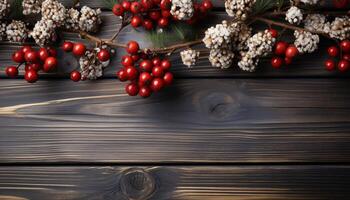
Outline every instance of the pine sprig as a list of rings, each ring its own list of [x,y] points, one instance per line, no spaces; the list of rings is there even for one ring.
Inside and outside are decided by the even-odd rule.
[[[10,7],[11,8],[10,17],[8,18],[13,19],[22,19],[23,17],[23,9],[22,4],[23,0],[13,0],[9,2],[11,3]]]
[[[287,2],[286,0],[257,0],[253,8],[254,14],[258,14],[263,13],[267,11],[272,9],[276,9],[277,8],[278,10],[282,8]]]
[[[104,4],[105,7],[111,10],[112,10],[113,6],[120,1],[116,0],[103,0]]]

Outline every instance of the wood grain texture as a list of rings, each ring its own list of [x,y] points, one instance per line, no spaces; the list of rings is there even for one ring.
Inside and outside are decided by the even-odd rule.
[[[153,200],[257,200],[312,200],[349,199],[350,195],[348,189],[350,185],[350,168],[346,166],[254,166],[250,167],[244,166],[210,167],[206,166],[194,167],[187,166],[179,167],[158,167],[140,167],[155,180],[155,189],[148,199]],[[140,178],[143,174],[134,174],[125,181],[121,181],[124,170],[130,170],[129,167],[90,167],[0,167],[0,200],[39,200],[43,199],[58,200],[82,200],[126,200],[130,193],[123,188],[126,184],[134,189],[134,194],[149,186]]]
[[[124,92],[124,85],[115,80],[107,80],[74,84],[70,81],[60,80],[40,81],[36,84],[30,85],[22,81],[11,80],[3,81],[0,87],[0,95],[3,99],[0,103],[0,163],[27,162],[49,163],[58,162],[144,162],[150,163],[165,162],[227,162],[231,163],[254,162],[348,162],[350,155],[350,125],[350,94],[347,79],[201,79],[191,80],[181,79],[173,86],[149,99],[145,99],[128,97]]]

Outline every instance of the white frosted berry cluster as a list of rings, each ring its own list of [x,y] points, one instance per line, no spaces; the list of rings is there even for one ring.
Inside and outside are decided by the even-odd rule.
[[[45,46],[50,44],[50,43],[55,41],[56,37],[55,26],[53,21],[41,19],[41,20],[36,23],[34,27],[32,33],[31,31],[30,35],[35,41],[39,46]]]
[[[6,26],[8,26],[4,23],[1,23],[0,21],[0,41],[2,41],[6,39]]]
[[[303,18],[303,14],[301,10],[297,7],[295,6],[291,6],[293,7],[290,7],[286,13],[285,19],[290,23],[293,24],[300,24],[302,22]]]
[[[7,0],[0,0],[0,19],[4,18],[9,12],[10,8],[10,4],[9,3]]]
[[[22,1],[23,13],[24,15],[37,14],[41,12],[41,7],[43,0],[24,0]]]
[[[295,47],[298,49],[299,53],[311,53],[318,49],[318,45],[320,40],[318,35],[317,34],[313,34],[309,32],[305,31],[296,31],[295,30],[294,35],[296,39],[294,43]]]
[[[232,66],[234,57],[234,53],[229,49],[212,49],[210,50],[209,61],[210,61],[212,66],[215,67],[224,69],[228,68]]]
[[[331,23],[326,23],[324,27],[324,32],[325,32],[330,35],[329,36],[333,38],[342,40],[350,38],[350,18],[347,16],[343,16],[345,17],[336,17],[334,21]]]
[[[80,12],[77,10],[73,8],[71,8],[67,10],[66,17],[65,25],[65,29],[70,30],[79,30],[79,24]]]
[[[194,8],[192,0],[172,0],[171,3],[172,3],[170,13],[175,17],[180,20],[186,20],[191,19],[194,14]]]
[[[6,32],[7,40],[11,42],[18,42],[22,43],[23,42],[27,39],[28,35],[28,30],[24,22],[15,20],[13,20],[6,28]]]
[[[180,52],[180,53],[183,64],[190,68],[191,67],[195,65],[200,54],[201,53],[197,51],[192,49],[187,49]]]
[[[245,20],[247,17],[247,15],[251,10],[256,0],[225,0],[225,8],[228,15],[232,17],[236,20]]]
[[[305,4],[312,5],[318,4],[317,3],[320,1],[318,0],[301,0],[299,1]]]
[[[54,22],[55,26],[58,27],[62,26],[64,23],[66,14],[66,10],[63,4],[60,3],[56,0],[45,0],[42,4],[42,5],[41,9],[42,19],[46,20],[50,20]]]
[[[99,9],[93,10],[95,9],[89,8],[91,7],[83,6],[80,12],[79,25],[80,30],[87,32],[95,32],[97,31],[99,26],[102,22],[100,15],[101,15],[101,10]]]
[[[324,15],[318,14],[311,14],[307,15],[304,21],[304,28],[305,28],[310,31],[323,31],[325,23],[326,23],[326,17]]]
[[[247,42],[248,51],[244,52],[241,52],[242,59],[239,61],[238,65],[242,70],[251,72],[255,70],[258,63],[260,57],[265,56],[272,52],[273,47],[275,42],[275,39],[268,30],[265,30],[265,31],[257,33],[248,39]]]
[[[94,80],[100,78],[103,74],[103,69],[108,66],[110,61],[102,62],[99,60],[97,55],[101,49],[100,48],[96,48],[92,50],[87,50],[83,56],[79,59],[79,63],[81,70],[81,79],[84,80],[88,79],[89,80]],[[102,49],[107,48],[107,46],[102,46]],[[110,52],[114,53],[114,50]]]

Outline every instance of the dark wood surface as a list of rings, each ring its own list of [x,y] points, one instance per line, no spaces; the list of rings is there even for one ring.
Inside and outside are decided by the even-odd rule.
[[[41,79],[35,84],[28,84],[22,79],[7,79],[4,75],[4,67],[11,64],[10,56],[19,46],[6,43],[0,45],[0,200],[67,200],[103,199],[134,200],[250,200],[349,199],[350,176],[349,172],[350,144],[350,105],[349,74],[330,73],[323,69],[323,63],[326,58],[325,49],[331,43],[323,42],[319,52],[306,56],[300,56],[291,66],[278,70],[270,68],[268,58],[264,60],[256,73],[241,72],[236,67],[226,70],[213,69],[205,58],[195,68],[189,69],[182,65],[179,56],[171,56],[176,81],[174,85],[148,99],[128,97],[124,92],[124,84],[115,79],[115,73],[120,67],[120,58],[124,53],[122,49],[118,49],[117,55],[101,80],[89,82],[74,83],[67,79],[69,72],[77,66],[76,59],[59,51],[60,69],[57,73],[40,75]],[[81,0],[81,5],[103,8],[103,25],[98,37],[110,38],[120,26],[120,20],[111,13],[102,1]],[[151,45],[142,32],[126,28],[120,35],[121,42],[137,38],[143,47]],[[221,1],[213,1],[219,8],[210,18],[209,25],[225,18]],[[72,33],[63,33],[66,39],[83,41]],[[66,5],[71,5],[72,1],[64,0]]]

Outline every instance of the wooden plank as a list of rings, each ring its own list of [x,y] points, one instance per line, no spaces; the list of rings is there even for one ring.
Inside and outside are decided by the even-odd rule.
[[[172,199],[177,200],[248,200],[271,200],[275,199],[294,200],[301,200],[350,199],[349,189],[350,185],[350,166],[229,166],[225,167],[213,166],[207,166],[193,167],[189,166],[177,167],[131,167],[109,167],[0,167],[0,200],[6,200],[48,199],[53,200],[88,199],[125,200],[129,197],[139,197],[149,194],[147,199],[156,200]],[[148,180],[155,180],[151,187]],[[150,192],[144,190],[150,188],[156,188]],[[126,177],[125,170],[129,171]]]
[[[200,163],[223,162],[237,163],[282,162],[348,162],[350,155],[350,125],[350,93],[348,89],[348,80],[342,79],[198,79],[189,80],[182,79],[170,88],[148,99],[127,96],[124,92],[124,85],[115,80],[107,80],[74,84],[70,81],[60,80],[42,80],[32,86],[22,81],[10,80],[1,82],[0,91],[2,98],[0,102],[0,163],[29,162],[114,162],[118,163],[139,162],[144,163],[171,162],[196,162]]]

